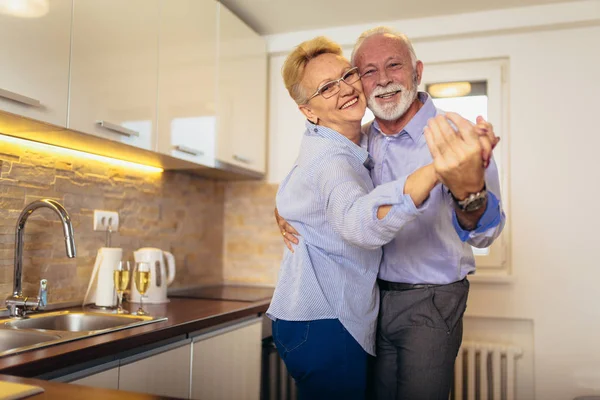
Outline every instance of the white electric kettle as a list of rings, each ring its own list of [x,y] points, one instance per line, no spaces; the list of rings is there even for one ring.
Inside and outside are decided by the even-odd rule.
[[[134,252],[134,258],[136,263],[141,262],[146,262],[150,264],[150,281],[148,290],[144,296],[143,303],[156,304],[165,303],[169,302],[167,295],[167,286],[171,284],[175,277],[175,260],[173,255],[169,252],[154,248],[141,248]],[[130,302],[140,303],[140,295],[135,286],[134,279],[131,279],[131,291]],[[165,268],[165,258],[167,262]]]

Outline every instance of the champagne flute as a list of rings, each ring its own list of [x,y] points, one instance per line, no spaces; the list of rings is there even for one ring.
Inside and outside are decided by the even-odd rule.
[[[122,303],[123,293],[129,284],[130,274],[130,265],[129,261],[120,261],[115,268],[113,272],[113,276],[116,292],[117,290],[117,314],[126,314],[129,312],[122,308]]]
[[[140,294],[140,307],[134,315],[149,315],[143,308],[143,298],[145,294],[148,289],[150,280],[150,264],[146,262],[137,262],[135,268],[135,285],[137,290]]]

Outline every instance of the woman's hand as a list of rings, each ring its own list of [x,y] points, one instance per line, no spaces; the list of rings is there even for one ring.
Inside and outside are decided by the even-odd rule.
[[[480,144],[483,163],[483,167],[486,168],[488,167],[491,159],[493,150],[501,139],[495,135],[492,124],[486,121],[482,116],[478,116],[476,120],[476,124],[475,129],[479,136],[479,140]]]

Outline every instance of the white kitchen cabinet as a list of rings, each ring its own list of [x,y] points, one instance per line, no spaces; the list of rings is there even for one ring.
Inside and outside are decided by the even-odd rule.
[[[259,399],[260,395],[262,328],[262,321],[259,317],[193,338],[191,395],[191,399],[214,400],[234,400],[241,399],[248,400]]]
[[[191,345],[189,339],[175,343],[121,360],[119,371],[119,390],[122,390],[182,398],[189,398],[190,388],[190,365]]]
[[[221,3],[219,9],[219,17],[218,96],[218,130],[217,157],[219,161],[261,173],[265,173],[266,153],[267,57],[265,40],[246,25]]]
[[[68,128],[74,130],[121,142],[145,149],[155,150],[158,62],[159,0],[74,0]]]
[[[159,55],[158,151],[164,154],[205,165],[214,166],[216,139],[216,93],[217,61],[217,2],[213,0],[161,0]]]
[[[69,79],[69,65],[72,0],[55,0],[49,2],[46,14],[33,18],[26,18],[0,13],[0,48],[2,52],[0,59],[0,110],[5,111],[60,126],[65,127],[67,122],[67,106]]]
[[[110,369],[81,378],[70,382],[70,383],[93,387],[99,388],[112,389],[117,390],[119,387],[119,366],[114,368]]]

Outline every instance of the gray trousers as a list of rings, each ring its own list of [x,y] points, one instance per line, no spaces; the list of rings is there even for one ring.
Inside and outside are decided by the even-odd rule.
[[[462,319],[466,306],[469,288],[469,282],[465,279],[451,284],[432,287],[397,291],[382,290],[377,339],[377,356],[375,362],[374,387],[377,400],[448,400],[452,384],[454,362],[461,344],[463,330]]]

